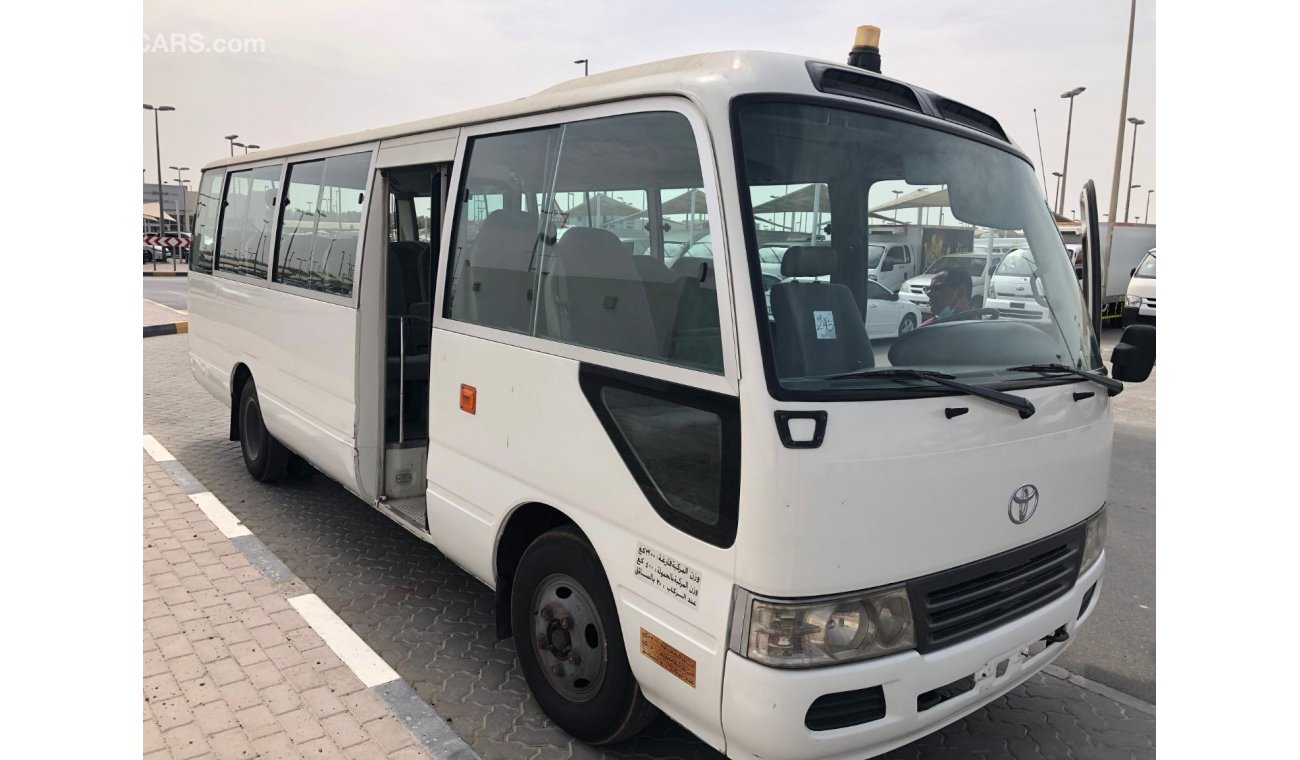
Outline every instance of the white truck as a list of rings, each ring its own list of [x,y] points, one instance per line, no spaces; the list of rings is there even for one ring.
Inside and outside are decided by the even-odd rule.
[[[947,254],[972,250],[974,231],[971,227],[924,225],[890,225],[871,229],[868,248],[868,279],[876,282],[893,292],[898,292],[904,282],[922,273],[929,264]]]
[[[1135,270],[1149,251],[1156,247],[1156,224],[1119,223],[1115,225],[1110,258],[1105,284],[1103,304],[1103,319],[1118,326],[1129,284]],[[1081,242],[1079,232],[1066,229],[1061,234],[1068,249]],[[1103,249],[1109,233],[1110,222],[1101,222],[1099,226]]]

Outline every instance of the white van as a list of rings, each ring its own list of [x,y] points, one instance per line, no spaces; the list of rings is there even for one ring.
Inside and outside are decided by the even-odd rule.
[[[1156,324],[1156,249],[1152,248],[1141,261],[1137,267],[1132,270],[1130,282],[1127,288],[1123,313],[1123,325],[1138,324]]]

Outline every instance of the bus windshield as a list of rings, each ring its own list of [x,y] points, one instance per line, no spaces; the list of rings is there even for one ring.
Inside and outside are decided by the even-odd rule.
[[[753,242],[778,229],[809,241],[791,246],[783,256],[783,281],[766,290],[756,277],[754,301],[769,329],[761,332],[770,379],[797,398],[878,398],[884,388],[896,395],[942,388],[931,381],[870,372],[886,367],[932,370],[975,384],[1029,383],[1051,379],[1011,367],[1034,364],[1059,364],[1090,371],[1102,368],[1100,352],[1071,263],[1030,164],[1012,152],[948,131],[839,107],[751,100],[738,104],[741,188],[749,188],[744,220]],[[866,243],[874,228],[888,225],[918,242],[919,266],[885,288],[866,272],[880,264],[880,247]],[[994,290],[993,275],[1009,249],[1022,249],[1018,264],[1026,267],[1030,283],[1013,298]],[[834,213],[835,239],[814,237]],[[750,250],[751,270],[759,270],[759,251]]]

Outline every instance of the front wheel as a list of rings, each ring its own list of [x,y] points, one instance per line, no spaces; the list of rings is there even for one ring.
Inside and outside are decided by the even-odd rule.
[[[570,735],[593,745],[610,744],[627,739],[644,729],[659,713],[642,694],[629,665],[612,593],[600,562],[583,536],[573,527],[562,527],[543,534],[530,545],[519,562],[512,589],[511,620],[516,650],[529,688],[547,716]]]
[[[905,334],[912,331],[917,327],[916,315],[910,314],[905,314],[899,325],[898,334],[900,337]]]

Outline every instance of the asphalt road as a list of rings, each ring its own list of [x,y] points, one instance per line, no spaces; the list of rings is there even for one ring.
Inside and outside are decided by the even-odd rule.
[[[143,298],[172,308],[184,311],[188,310],[188,288],[187,277],[143,277]]]
[[[1155,704],[1156,698],[1156,379],[1158,370],[1144,383],[1127,383],[1124,392],[1113,398],[1115,430],[1108,504],[1107,568],[1098,608],[1071,648],[1056,663],[1065,669]],[[1120,335],[1120,330],[1105,330],[1102,337],[1103,355],[1107,360]]]

